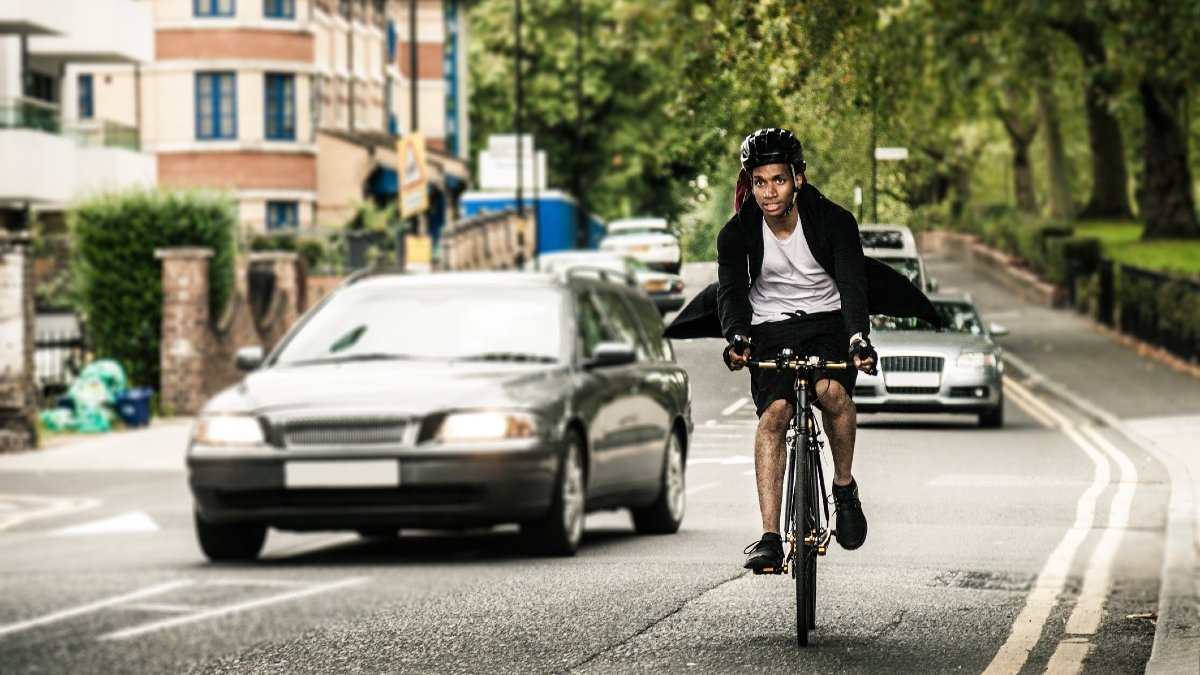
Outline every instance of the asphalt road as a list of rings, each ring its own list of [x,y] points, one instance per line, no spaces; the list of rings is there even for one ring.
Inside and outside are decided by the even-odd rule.
[[[833,545],[819,565],[818,627],[807,650],[795,647],[793,586],[787,577],[753,577],[741,570],[742,548],[759,537],[750,445],[755,423],[745,372],[729,374],[719,362],[719,342],[675,343],[693,381],[696,430],[689,449],[687,518],[680,534],[662,537],[636,537],[624,512],[591,515],[583,548],[574,559],[524,558],[511,528],[469,533],[405,532],[400,538],[364,539],[352,534],[271,534],[263,560],[246,566],[205,563],[194,542],[187,490],[176,447],[129,449],[110,461],[74,454],[43,464],[0,458],[0,667],[4,673],[331,673],[785,672],[860,673],[1054,672],[1139,673],[1150,655],[1158,581],[1167,477],[1149,457],[1052,400],[1022,390],[1020,374],[1010,370],[1005,429],[979,430],[973,417],[862,415],[855,468],[870,528],[867,544],[852,553]],[[685,274],[693,291],[713,274],[710,267],[690,267]],[[184,438],[184,425],[160,433],[160,445]],[[965,285],[971,280],[955,267],[942,270]]]

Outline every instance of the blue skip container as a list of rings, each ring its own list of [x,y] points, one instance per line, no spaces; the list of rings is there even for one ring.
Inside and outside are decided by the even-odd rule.
[[[115,408],[118,416],[126,426],[135,428],[148,425],[151,417],[150,401],[154,391],[152,387],[141,387],[122,391],[115,396]]]

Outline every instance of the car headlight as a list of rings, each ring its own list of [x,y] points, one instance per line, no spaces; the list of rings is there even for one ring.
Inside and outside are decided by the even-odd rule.
[[[521,412],[490,411],[486,412],[474,412],[454,413],[445,417],[435,435],[435,440],[443,443],[476,442],[529,438],[535,437],[537,429],[536,421],[533,415]]]
[[[208,445],[262,445],[266,443],[260,423],[256,418],[246,415],[212,415],[199,418],[192,436],[193,442]]]
[[[957,363],[958,367],[968,367],[977,368],[996,365],[996,359],[995,354],[991,352],[971,351],[963,351],[958,358]]]

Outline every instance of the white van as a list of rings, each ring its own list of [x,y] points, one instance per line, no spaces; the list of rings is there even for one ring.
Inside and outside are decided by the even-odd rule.
[[[924,292],[937,291],[937,281],[928,277],[923,260],[918,251],[914,235],[908,227],[902,225],[880,224],[867,224],[859,226],[860,237],[865,255],[881,260],[903,274]]]

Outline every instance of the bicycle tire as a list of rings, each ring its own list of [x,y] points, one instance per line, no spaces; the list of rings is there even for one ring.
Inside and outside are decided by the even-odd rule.
[[[809,451],[807,433],[797,441],[798,468],[793,486],[795,494],[793,501],[793,521],[797,540],[793,572],[796,583],[796,606],[797,640],[799,646],[803,647],[809,645],[809,630],[815,623],[815,583],[816,545],[810,541],[815,528],[814,512],[810,505],[814,502],[813,489],[814,471],[812,457]]]
[[[810,479],[806,502],[808,509],[810,525],[815,535],[820,526],[820,497],[821,493],[820,474],[812,464],[817,456],[819,448],[813,447],[806,454],[810,459]],[[814,544],[808,548],[811,561],[809,567],[809,612],[808,616],[810,629],[815,628],[816,604],[817,590],[816,579],[817,561],[819,557],[817,545]]]

